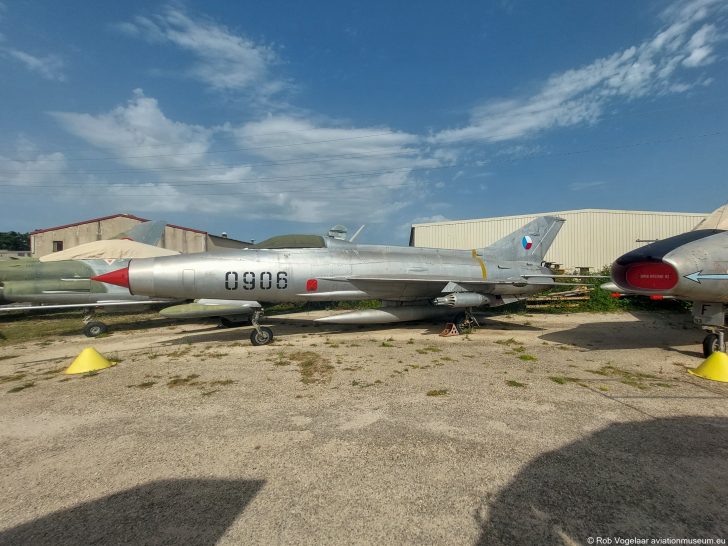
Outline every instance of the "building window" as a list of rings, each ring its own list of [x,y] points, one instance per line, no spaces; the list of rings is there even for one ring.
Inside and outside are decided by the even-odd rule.
[[[63,241],[53,241],[53,252],[63,251]]]

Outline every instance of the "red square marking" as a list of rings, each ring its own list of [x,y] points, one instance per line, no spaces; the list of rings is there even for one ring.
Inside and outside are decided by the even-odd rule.
[[[318,284],[317,279],[308,279],[306,283],[306,291],[309,292],[313,292],[317,291],[318,287]]]

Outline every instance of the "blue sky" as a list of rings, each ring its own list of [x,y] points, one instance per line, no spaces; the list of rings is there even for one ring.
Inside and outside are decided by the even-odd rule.
[[[81,2],[0,2],[0,231],[37,229],[121,211],[257,241],[284,232],[323,232],[332,224],[368,225],[360,241],[406,244],[411,223],[582,208],[614,208],[695,212],[709,211],[728,200],[728,82],[726,75],[728,1],[631,1],[369,2]]]

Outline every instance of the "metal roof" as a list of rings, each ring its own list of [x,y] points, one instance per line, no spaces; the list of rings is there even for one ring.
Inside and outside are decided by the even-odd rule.
[[[676,212],[654,211],[634,210],[588,208],[586,209],[579,209],[545,212],[540,212],[527,214],[500,216],[486,217],[456,220],[446,220],[435,222],[413,223],[412,227],[425,226],[430,226],[498,220],[511,219],[529,219],[539,216],[558,216],[564,214],[591,213],[628,214],[632,215],[636,214],[662,216],[704,217],[710,213],[694,213]]]

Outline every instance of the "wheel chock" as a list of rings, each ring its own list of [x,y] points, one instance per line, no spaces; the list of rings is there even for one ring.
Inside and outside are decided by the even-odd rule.
[[[66,374],[80,374],[112,367],[112,363],[101,355],[100,353],[93,348],[87,346],[64,372]]]
[[[444,330],[438,335],[442,337],[447,337],[461,335],[455,323],[447,323]]]
[[[691,374],[705,379],[728,383],[728,356],[725,352],[715,351],[697,368],[693,370],[687,370]]]

